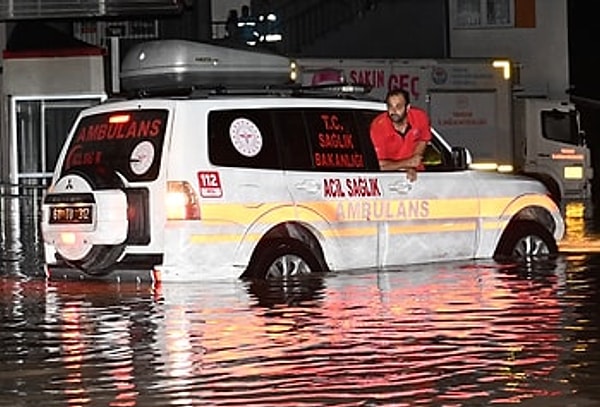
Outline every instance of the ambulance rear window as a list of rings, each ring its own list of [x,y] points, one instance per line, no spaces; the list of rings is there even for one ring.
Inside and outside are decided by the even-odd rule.
[[[151,181],[158,177],[168,114],[167,110],[150,109],[146,110],[117,111],[83,117],[78,123],[67,150],[62,168],[62,175],[69,173],[78,173],[87,177],[99,187],[110,178],[114,178],[117,173],[124,177],[129,181]]]

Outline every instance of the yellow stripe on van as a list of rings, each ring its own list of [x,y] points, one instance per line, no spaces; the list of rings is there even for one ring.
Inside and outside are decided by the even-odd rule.
[[[302,202],[297,207],[280,203],[251,205],[245,204],[202,204],[202,217],[216,227],[215,231],[223,227],[233,227],[247,230],[252,224],[267,225],[274,225],[287,221],[297,221],[306,223],[318,228],[323,235],[329,237],[349,237],[372,236],[379,233],[379,222],[391,222],[387,233],[397,234],[455,232],[475,231],[479,221],[483,230],[501,230],[506,227],[511,216],[526,206],[539,206],[551,211],[557,211],[555,204],[546,196],[525,196],[516,200],[509,197],[474,199],[384,200],[349,200]],[[258,241],[262,236],[259,232],[247,235],[232,233],[217,233],[191,236],[190,243],[198,244],[211,243],[227,243],[244,241]]]
[[[507,225],[508,224],[508,220],[498,220],[496,221],[486,221],[482,222],[482,228],[486,230],[498,229],[500,230],[504,229]]]
[[[476,199],[434,199],[412,200],[342,200],[326,202],[318,201],[300,203],[296,206],[273,203],[257,204],[253,207],[247,204],[203,204],[201,208],[201,216],[212,223],[226,225],[236,224],[245,228],[251,224],[261,224],[265,225],[276,224],[287,221],[300,221],[312,224],[323,222],[331,224],[373,222],[395,222],[425,220],[445,220],[451,224],[455,221],[479,218],[493,222],[509,218],[525,206],[539,206],[556,213],[557,209],[551,200],[545,197],[527,196],[516,200],[509,198],[484,198],[480,201]],[[486,224],[485,228],[498,228],[506,225],[503,221],[497,225]]]
[[[537,195],[527,195],[522,197],[514,198],[507,197],[501,198],[481,198],[481,204],[480,215],[482,218],[491,217],[499,217],[503,214],[509,216],[514,214],[524,207],[533,206],[538,206],[544,208],[550,212],[557,212],[559,211],[556,205],[549,197]]]
[[[189,238],[190,243],[198,244],[213,243],[225,243],[238,242],[242,238],[242,234],[225,234],[203,235],[197,235],[193,235]],[[250,241],[260,241],[261,236],[257,234],[249,234],[244,237]]]
[[[525,196],[515,200],[509,197],[492,198],[440,199],[419,199],[383,200],[375,199],[316,201],[301,202],[296,205],[277,203],[233,204],[203,203],[201,207],[201,217],[210,221],[226,224],[234,223],[242,225],[247,225],[257,222],[263,224],[275,224],[290,220],[299,220],[311,223],[322,221],[331,222],[398,221],[424,219],[446,219],[499,218],[503,216],[509,217],[525,206],[540,206],[551,212],[558,211],[551,199],[544,196]]]
[[[356,228],[333,229],[329,229],[321,231],[324,236],[331,237],[345,237],[366,236],[370,236],[378,234],[378,227],[354,227]]]
[[[389,228],[389,233],[394,234],[438,233],[439,232],[454,232],[475,231],[477,226],[477,221],[471,222],[449,223],[448,222],[412,225],[404,226],[393,226]]]

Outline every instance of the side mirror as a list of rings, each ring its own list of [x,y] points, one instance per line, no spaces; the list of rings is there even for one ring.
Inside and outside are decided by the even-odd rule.
[[[578,133],[578,145],[582,145],[583,146],[587,145],[586,133],[584,130],[580,130]]]
[[[459,170],[464,170],[468,169],[472,161],[471,155],[468,149],[464,147],[452,147],[451,153],[452,163],[453,168]]]

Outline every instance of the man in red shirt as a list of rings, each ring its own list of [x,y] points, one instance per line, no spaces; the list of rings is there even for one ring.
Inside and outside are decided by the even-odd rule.
[[[377,115],[371,124],[370,131],[371,138],[375,148],[381,170],[406,170],[408,179],[412,181],[416,180],[418,170],[423,170],[424,166],[421,161],[427,144],[432,138],[429,118],[426,112],[421,109],[410,106],[410,97],[408,92],[402,89],[395,89],[390,91],[386,97],[387,111]]]

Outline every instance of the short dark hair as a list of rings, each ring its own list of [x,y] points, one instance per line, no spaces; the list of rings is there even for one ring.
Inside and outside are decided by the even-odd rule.
[[[386,104],[390,97],[395,96],[403,96],[405,100],[407,105],[410,103],[410,94],[407,90],[399,88],[397,88],[389,90],[386,96],[385,100]]]

